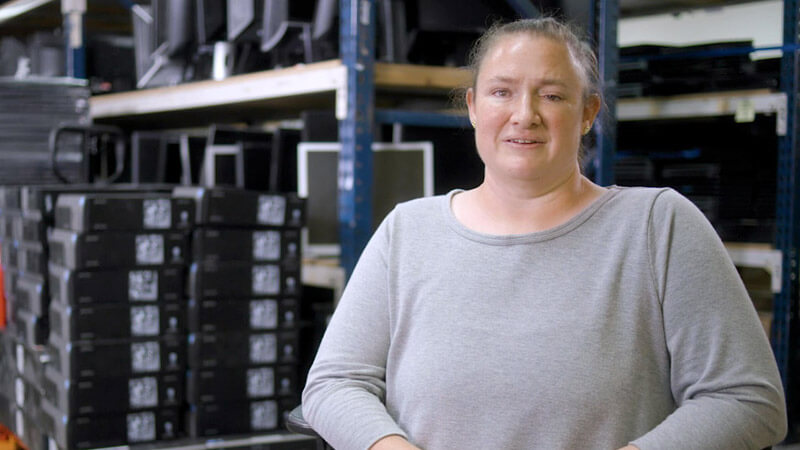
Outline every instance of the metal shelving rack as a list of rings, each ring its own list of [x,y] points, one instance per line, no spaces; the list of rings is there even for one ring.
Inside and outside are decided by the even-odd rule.
[[[786,391],[790,417],[790,427],[797,423],[797,390],[795,385],[790,383],[797,360],[798,350],[794,334],[797,327],[798,271],[800,235],[800,175],[798,139],[800,131],[797,100],[798,82],[798,50],[784,51],[781,68],[781,89],[786,96],[788,106],[786,114],[787,132],[779,138],[778,161],[778,181],[775,248],[782,252],[783,258],[782,291],[775,295],[773,307],[774,317],[771,340]],[[783,44],[795,48],[800,41],[798,35],[800,31],[797,0],[784,0]]]

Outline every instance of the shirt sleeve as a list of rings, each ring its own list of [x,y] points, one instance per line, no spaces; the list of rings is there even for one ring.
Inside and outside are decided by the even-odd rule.
[[[304,419],[330,444],[336,449],[366,449],[383,437],[394,434],[408,438],[384,407],[386,362],[390,343],[390,334],[387,280],[387,259],[391,213],[374,234],[359,259],[328,326],[309,374],[302,398]]]
[[[787,428],[784,394],[776,363],[768,341],[744,286],[719,237],[703,215],[692,203],[672,190],[664,190],[654,202],[650,218],[649,246],[653,277],[661,300],[667,348],[669,352],[671,389],[677,409],[660,424],[632,443],[643,450],[663,449],[760,449],[779,442],[784,438]]]

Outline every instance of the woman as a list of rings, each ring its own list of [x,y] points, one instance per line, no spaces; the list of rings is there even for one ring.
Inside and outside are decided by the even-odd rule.
[[[484,183],[474,189],[401,204],[382,223],[362,255],[324,337],[303,395],[304,416],[316,430],[337,449],[528,449],[759,449],[782,440],[787,429],[783,393],[772,352],[742,283],[712,227],[692,204],[671,189],[598,187],[579,171],[580,140],[590,129],[602,103],[594,55],[567,27],[550,18],[520,21],[491,29],[478,43],[473,57],[474,82],[465,96],[485,171]]]

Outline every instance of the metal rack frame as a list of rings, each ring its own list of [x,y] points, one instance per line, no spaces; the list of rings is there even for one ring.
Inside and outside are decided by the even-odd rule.
[[[798,349],[795,343],[794,331],[797,327],[798,269],[798,244],[800,244],[800,190],[800,151],[798,139],[800,129],[797,100],[798,80],[798,50],[784,52],[781,67],[781,89],[786,96],[787,104],[786,118],[787,132],[779,138],[778,159],[778,178],[775,247],[783,253],[782,291],[775,295],[773,306],[774,316],[771,337],[772,345],[785,388],[790,416],[790,425],[797,421],[796,413],[797,407],[795,386],[790,382]],[[783,33],[784,45],[796,46],[800,41],[798,34],[800,30],[797,0],[784,0],[784,28]]]

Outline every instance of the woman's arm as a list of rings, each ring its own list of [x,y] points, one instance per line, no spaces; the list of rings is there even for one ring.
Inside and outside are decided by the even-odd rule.
[[[419,448],[410,443],[404,438],[400,436],[396,435],[391,435],[381,439],[372,446],[369,450],[420,450]]]
[[[787,423],[782,385],[771,349],[748,294],[720,239],[700,211],[686,199],[671,190],[663,193],[654,203],[650,227],[651,262],[656,291],[661,299],[666,343],[670,356],[670,382],[677,409],[658,426],[632,443],[643,449],[752,449],[763,448],[781,441],[786,433]]]
[[[383,437],[390,435],[406,436],[384,407],[386,361],[390,343],[389,298],[387,283],[387,264],[386,255],[389,242],[389,224],[394,214],[390,214],[371,239],[359,260],[328,326],[309,374],[303,394],[303,413],[310,426],[335,448],[348,449],[366,449]]]

